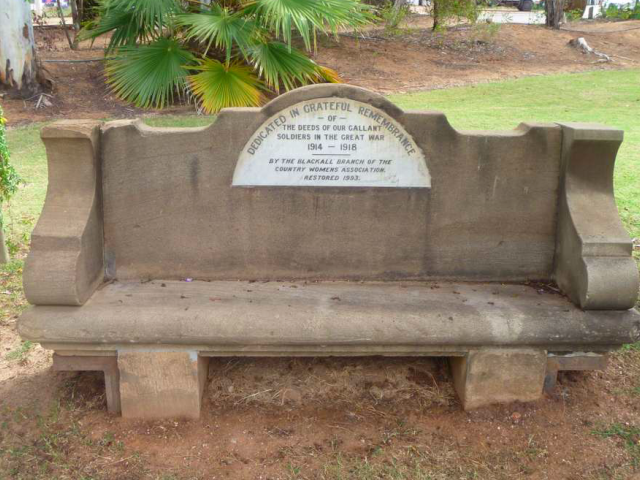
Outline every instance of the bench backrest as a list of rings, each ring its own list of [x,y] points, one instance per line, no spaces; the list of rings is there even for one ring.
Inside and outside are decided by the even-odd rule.
[[[583,256],[622,258],[627,277],[638,274],[630,257],[631,244],[619,220],[612,194],[612,169],[622,132],[604,127],[549,124],[522,124],[513,131],[455,131],[441,112],[404,112],[383,97],[359,88],[342,85],[320,85],[289,92],[261,108],[224,110],[212,125],[202,128],[151,128],[138,121],[114,121],[101,126],[64,123],[44,130],[51,169],[50,189],[42,221],[34,234],[34,246],[47,244],[63,227],[55,219],[70,213],[59,206],[67,202],[79,219],[75,227],[78,239],[75,269],[76,282],[93,285],[99,252],[100,271],[109,279],[128,280],[165,279],[240,280],[330,279],[383,280],[436,278],[441,279],[512,281],[557,279],[563,285],[574,284],[569,293],[575,301],[588,303],[589,274]],[[27,292],[34,303],[83,303],[88,295],[79,287],[48,295],[40,285]],[[55,276],[62,260],[50,265],[33,253],[28,275]],[[606,282],[620,273],[598,265],[598,278]],[[582,202],[583,195],[599,197],[597,203]],[[590,223],[593,208],[599,212]]]
[[[213,125],[198,129],[151,128],[140,122],[113,122],[106,125],[102,139],[105,253],[114,275],[120,279],[163,278],[242,279],[384,279],[442,277],[504,281],[549,278],[553,270],[561,147],[561,128],[555,124],[525,125],[508,132],[456,132],[440,112],[404,113],[378,96],[356,90],[358,101],[376,105],[375,109],[400,123],[423,152],[431,179],[431,188],[408,187],[258,186],[252,188],[231,186],[237,162],[246,144],[271,116],[310,98],[327,99],[323,88],[286,94],[267,109],[224,110]],[[281,158],[296,157],[297,152],[288,153],[288,142],[281,140]],[[343,157],[307,157],[337,161]]]

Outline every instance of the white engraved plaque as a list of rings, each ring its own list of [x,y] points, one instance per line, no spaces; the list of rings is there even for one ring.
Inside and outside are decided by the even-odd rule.
[[[233,177],[233,186],[245,186],[379,187],[430,188],[431,182],[424,155],[413,139],[399,123],[383,111],[365,103],[343,98],[319,98],[298,103],[280,111],[264,122],[252,136],[241,152]]]

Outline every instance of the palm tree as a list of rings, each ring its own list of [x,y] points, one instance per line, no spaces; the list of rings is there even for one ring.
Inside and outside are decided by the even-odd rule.
[[[261,104],[267,91],[288,90],[308,83],[340,81],[336,72],[317,64],[302,51],[291,46],[294,36],[300,37],[306,53],[316,49],[317,34],[336,34],[340,28],[357,28],[370,22],[373,17],[368,6],[353,0],[101,0],[98,18],[84,29],[82,38],[93,38],[112,33],[106,52],[108,58],[106,67],[107,81],[119,97],[140,107],[164,107],[178,96],[195,99],[208,113],[232,106],[257,106]]]

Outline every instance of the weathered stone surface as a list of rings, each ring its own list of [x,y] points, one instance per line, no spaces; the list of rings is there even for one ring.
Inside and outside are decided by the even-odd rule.
[[[632,308],[636,302],[640,280],[636,263],[632,257],[632,243],[619,218],[613,194],[613,172],[616,153],[622,141],[624,132],[598,125],[567,123],[562,125],[564,137],[560,203],[559,208],[558,241],[555,276],[559,285],[575,303],[586,309],[620,310]]]
[[[100,122],[88,120],[84,121],[60,121],[42,129],[42,138],[47,149],[49,180],[44,208],[31,238],[31,250],[25,265],[23,282],[27,299],[31,304],[48,305],[81,305],[87,300],[104,277],[103,258],[103,229],[101,195],[100,156]]]
[[[207,374],[208,359],[199,357],[196,351],[146,351],[138,349],[118,350],[118,365],[120,372],[120,387],[122,414],[124,418],[150,419],[167,418],[198,418],[200,413],[203,389]]]
[[[454,357],[450,359],[454,381],[454,385],[465,410],[475,409],[497,403],[507,403],[515,401],[528,402],[538,400],[542,394],[547,364],[547,356],[546,351],[533,349],[483,349],[470,351],[465,357]]]
[[[110,122],[103,128],[105,251],[112,277],[124,280],[147,278],[185,278],[225,280],[326,279],[392,280],[406,278],[446,278],[501,281],[548,278],[552,275],[556,240],[556,214],[561,145],[561,128],[553,124],[526,124],[513,131],[485,132],[458,132],[449,125],[443,114],[435,112],[405,113],[379,95],[349,86],[319,86],[300,89],[282,96],[261,109],[231,109],[223,111],[212,126],[198,129],[160,129],[124,121]],[[384,188],[278,187],[243,188],[231,187],[240,152],[260,125],[282,108],[315,98],[348,98],[373,104],[404,127],[424,153],[431,178],[431,189]]]
[[[464,352],[474,347],[493,345],[512,346],[534,345],[553,350],[572,350],[607,349],[614,345],[636,341],[640,332],[640,314],[634,311],[582,311],[560,295],[539,292],[534,288],[518,285],[459,283],[375,283],[333,282],[309,283],[188,282],[163,281],[142,283],[113,283],[96,292],[90,302],[82,308],[64,307],[34,307],[21,318],[19,330],[23,337],[48,344],[57,344],[56,350],[68,345],[88,345],[110,349],[119,344],[159,345],[164,344],[191,345],[197,350],[251,355],[264,351],[285,355],[294,354],[303,349],[308,354],[320,354],[332,346],[332,353],[367,352],[385,354],[456,351]],[[413,350],[398,350],[411,345]]]

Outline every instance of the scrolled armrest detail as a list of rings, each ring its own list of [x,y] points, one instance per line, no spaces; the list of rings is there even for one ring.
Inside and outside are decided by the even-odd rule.
[[[638,295],[639,281],[637,267],[632,257],[632,243],[622,224],[616,206],[613,191],[613,174],[615,158],[623,137],[622,131],[598,125],[587,124],[561,123],[563,130],[563,145],[558,216],[558,228],[555,263],[555,278],[561,289],[578,305],[585,310],[625,310],[634,307]]]
[[[100,121],[58,121],[42,129],[41,136],[46,148],[48,161],[48,187],[43,212],[31,237],[31,250],[25,264],[24,279],[25,294],[29,303],[37,305],[83,305],[104,278],[100,150]]]

